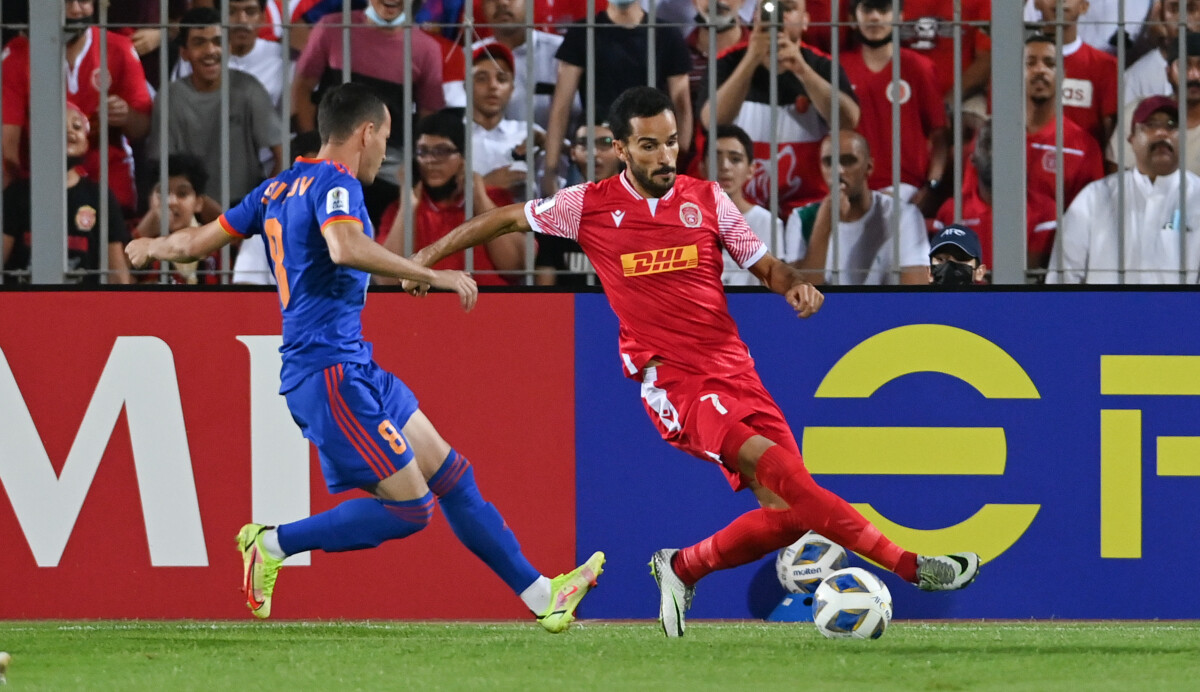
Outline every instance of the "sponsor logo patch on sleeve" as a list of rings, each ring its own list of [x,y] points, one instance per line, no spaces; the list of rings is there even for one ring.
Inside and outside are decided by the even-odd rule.
[[[552,196],[543,200],[534,207],[534,213],[538,215],[542,214],[554,207],[556,200],[555,196]]]
[[[345,187],[334,187],[327,193],[326,204],[326,212],[328,216],[338,212],[348,214],[350,210],[349,194]]]

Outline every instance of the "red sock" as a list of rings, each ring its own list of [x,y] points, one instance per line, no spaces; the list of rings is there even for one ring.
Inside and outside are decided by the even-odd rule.
[[[797,517],[797,523],[806,526],[849,550],[864,556],[892,571],[908,581],[915,581],[915,554],[907,553],[884,536],[845,500],[818,485],[804,466],[802,458],[779,445],[775,445],[762,454],[757,464],[756,476],[759,482],[785,500]]]
[[[689,586],[714,571],[736,567],[756,560],[769,553],[792,543],[805,533],[808,529],[795,524],[795,514],[786,510],[757,509],[744,514],[713,535],[697,544],[680,550],[673,560],[672,567],[683,582]]]

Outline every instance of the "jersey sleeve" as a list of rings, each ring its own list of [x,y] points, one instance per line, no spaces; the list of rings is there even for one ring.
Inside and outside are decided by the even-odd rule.
[[[265,206],[267,187],[275,182],[267,179],[242,199],[240,203],[220,216],[218,220],[221,226],[229,235],[240,238],[246,238],[261,232],[262,228],[262,213]]]
[[[531,200],[524,205],[524,213],[532,229],[538,233],[566,238],[578,241],[584,198],[590,183],[583,183],[562,190],[548,198]]]
[[[948,125],[945,108],[938,87],[934,63],[924,56],[913,54],[914,73],[912,77],[914,82],[913,86],[923,126],[926,134]]]
[[[744,56],[746,49],[744,43],[718,55],[717,63],[717,78],[718,84],[723,84],[733,73]]]
[[[323,233],[329,225],[339,222],[353,222],[369,229],[369,221],[364,214],[365,208],[361,185],[357,180],[346,174],[339,174],[317,182],[326,184],[314,190],[317,194],[313,202],[318,225]]]
[[[802,55],[806,63],[810,66],[826,81],[832,85],[835,79],[834,72],[836,68],[836,80],[840,91],[849,96],[857,105],[858,99],[853,87],[846,73],[842,67],[833,63],[831,59],[806,47],[802,51]]]
[[[564,38],[556,52],[555,58],[565,63],[580,67],[586,67],[586,28],[580,25],[572,25],[567,28]]]
[[[2,117],[4,125],[13,125],[21,127],[28,127],[28,113],[30,82],[28,55],[28,50],[23,37],[17,37],[3,49],[2,71],[3,85],[3,108]]]
[[[131,110],[147,115],[151,113],[155,101],[150,95],[143,67],[133,45],[127,39],[119,46],[114,46],[109,60],[110,64],[117,62],[117,69],[113,70],[114,81],[111,93],[125,100]]]
[[[712,186],[717,214],[718,232],[722,243],[739,267],[744,269],[752,265],[767,254],[767,248],[749,226],[741,212],[728,196],[720,188],[719,184],[714,182]]]

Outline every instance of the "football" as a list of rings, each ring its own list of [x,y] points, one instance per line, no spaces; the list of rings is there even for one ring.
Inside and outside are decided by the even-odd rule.
[[[875,575],[861,568],[849,568],[833,573],[820,584],[814,595],[813,617],[815,626],[826,638],[843,638],[876,639],[883,635],[892,617],[892,598],[886,585]]]
[[[849,567],[848,555],[844,548],[814,532],[810,531],[790,546],[780,551],[776,560],[777,575],[782,586],[791,593],[804,594],[812,594],[826,577],[830,576],[833,572]]]

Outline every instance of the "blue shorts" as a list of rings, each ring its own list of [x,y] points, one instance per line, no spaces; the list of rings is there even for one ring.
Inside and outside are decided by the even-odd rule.
[[[318,449],[323,474],[330,492],[336,493],[355,488],[369,488],[393,474],[413,460],[414,452],[400,431],[418,407],[416,397],[401,380],[372,362],[364,364],[346,363],[334,365],[308,375],[299,385],[285,394],[290,412],[303,433]]]

